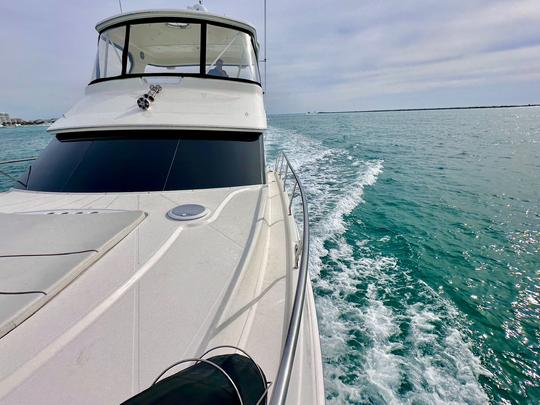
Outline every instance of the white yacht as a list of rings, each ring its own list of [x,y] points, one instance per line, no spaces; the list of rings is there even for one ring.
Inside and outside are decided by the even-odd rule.
[[[266,167],[262,136],[267,124],[258,65],[258,45],[255,29],[247,23],[197,10],[155,10],[120,14],[96,24],[99,36],[94,75],[81,100],[50,127],[51,142],[37,159],[22,159],[8,163],[34,160],[12,189],[0,195],[0,404],[170,404],[320,404],[325,402],[317,321],[308,269],[309,232],[307,207],[302,187],[285,154],[279,155],[273,168]]]

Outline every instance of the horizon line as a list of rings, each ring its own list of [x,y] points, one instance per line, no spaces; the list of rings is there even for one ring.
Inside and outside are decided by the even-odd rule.
[[[313,114],[321,114],[344,113],[361,113],[384,112],[399,112],[422,111],[454,110],[475,109],[486,109],[509,108],[539,107],[540,107],[540,103],[535,103],[531,104],[522,104],[500,105],[491,105],[469,106],[438,107],[412,108],[381,109],[361,110],[330,111],[321,111],[310,113]]]

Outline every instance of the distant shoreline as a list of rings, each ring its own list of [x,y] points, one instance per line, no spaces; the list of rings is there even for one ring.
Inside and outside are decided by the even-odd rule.
[[[517,105],[504,105],[482,106],[449,107],[441,107],[419,108],[386,109],[366,110],[337,111],[321,111],[313,114],[324,114],[347,113],[361,113],[384,112],[400,112],[423,111],[429,111],[452,110],[482,109],[512,108],[535,107],[540,107],[540,104],[521,104]]]

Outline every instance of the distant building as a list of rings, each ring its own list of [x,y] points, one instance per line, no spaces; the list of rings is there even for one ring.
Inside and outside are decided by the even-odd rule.
[[[52,124],[58,118],[42,119],[30,120],[28,121],[20,118],[12,117],[7,113],[3,112],[0,112],[0,127],[14,126],[29,125],[37,125]]]
[[[7,125],[11,125],[11,121],[10,117],[8,113],[0,112],[0,124],[7,126]]]
[[[13,117],[9,117],[11,116],[7,113],[4,112],[0,113],[0,125],[5,126],[21,125],[25,123],[24,119]]]

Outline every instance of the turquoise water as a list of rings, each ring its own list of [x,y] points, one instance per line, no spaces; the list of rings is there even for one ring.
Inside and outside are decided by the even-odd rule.
[[[333,404],[532,403],[540,403],[540,108],[510,109],[273,116],[265,139],[270,162],[279,149],[285,149],[298,170],[309,195],[312,234],[311,269],[320,325],[328,403]],[[44,146],[48,138],[42,128],[0,129],[0,160],[31,155]]]

